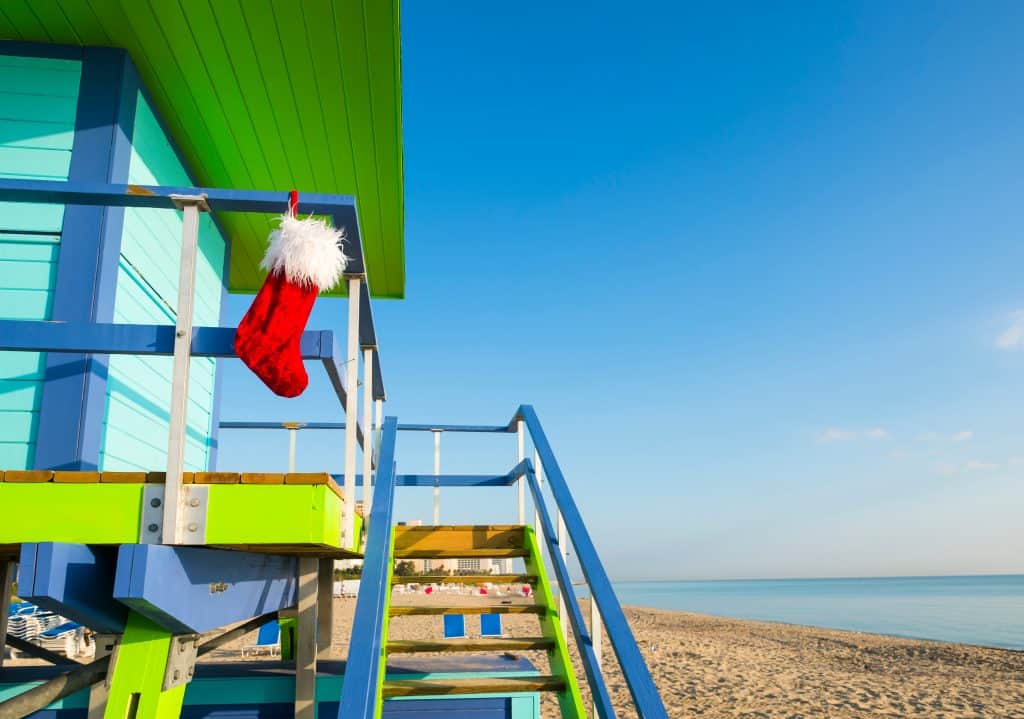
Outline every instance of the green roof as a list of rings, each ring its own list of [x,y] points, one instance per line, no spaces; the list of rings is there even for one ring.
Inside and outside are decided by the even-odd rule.
[[[123,47],[130,55],[199,185],[224,188],[282,190],[294,188],[302,191],[355,195],[370,286],[374,297],[404,296],[404,217],[399,0],[49,0],[4,0],[0,9],[0,38],[67,44]],[[218,216],[233,245],[228,289],[235,292],[256,292],[264,276],[258,267],[273,217],[225,213]]]

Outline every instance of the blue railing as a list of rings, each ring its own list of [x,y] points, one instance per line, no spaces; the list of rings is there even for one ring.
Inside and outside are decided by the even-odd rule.
[[[389,581],[393,527],[393,502],[395,490],[395,447],[397,432],[397,418],[387,417],[383,424],[374,501],[370,515],[360,586],[353,622],[353,626],[339,711],[339,719],[374,718],[381,700],[380,694],[384,668],[384,629],[391,588]]]
[[[534,409],[529,405],[521,405],[513,421],[521,418],[525,423],[544,470],[557,509],[561,514],[572,545],[589,588],[592,602],[596,602],[601,614],[608,638],[619,663],[640,719],[657,719],[668,718],[665,708],[610,582]],[[593,646],[593,640],[584,623],[563,556],[559,542],[534,471],[531,465],[526,474],[558,580],[559,590],[563,594],[576,640],[599,715],[604,719],[615,717]]]
[[[612,719],[616,716],[601,668],[594,633],[602,630],[600,626],[587,627],[576,596],[565,556],[570,546],[574,549],[593,601],[599,610],[605,631],[641,719],[667,719],[667,713],[624,614],[538,418],[532,406],[521,405],[509,425],[400,425],[392,417],[384,424],[386,439],[381,448],[380,472],[376,481],[376,492],[370,519],[361,586],[354,620],[339,719],[374,719],[379,706],[383,674],[384,621],[391,589],[388,574],[391,557],[394,493],[398,486],[478,487],[511,486],[522,479],[530,487],[542,534],[572,628],[596,711],[600,719]],[[431,431],[513,433],[522,421],[530,436],[549,485],[555,508],[550,511],[532,461],[525,458],[508,472],[496,475],[397,475],[394,468],[394,435],[399,431]],[[223,426],[276,429],[281,423],[257,422],[225,422]],[[557,512],[569,535],[561,541],[551,514]],[[335,423],[308,423],[303,428],[342,429]]]

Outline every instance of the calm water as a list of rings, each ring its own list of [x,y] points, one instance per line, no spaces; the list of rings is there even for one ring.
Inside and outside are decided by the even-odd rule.
[[[737,618],[764,620],[1017,649],[1024,649],[1024,575],[995,576],[779,580],[619,582],[614,585],[622,604],[688,611]]]

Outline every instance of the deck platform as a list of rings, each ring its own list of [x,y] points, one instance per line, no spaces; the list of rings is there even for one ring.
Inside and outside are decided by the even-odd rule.
[[[360,558],[357,543],[350,547],[341,547],[342,490],[328,473],[255,473],[191,472],[183,474],[183,483],[208,486],[209,505],[204,546],[253,552],[340,558]],[[98,545],[135,544],[145,539],[146,487],[164,482],[163,472],[104,472],[0,471],[0,507],[5,508],[0,528],[0,558],[15,558],[24,542],[69,542]],[[357,538],[361,530],[362,519],[356,511]]]

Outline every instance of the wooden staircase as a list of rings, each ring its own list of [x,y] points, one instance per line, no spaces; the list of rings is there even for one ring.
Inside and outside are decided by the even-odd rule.
[[[486,582],[533,584],[534,604],[522,605],[486,604],[460,605],[456,603],[433,606],[389,606],[385,614],[387,618],[420,615],[469,614],[533,614],[538,617],[541,636],[417,641],[389,640],[385,624],[384,655],[419,653],[513,652],[542,650],[546,652],[550,668],[549,675],[478,678],[404,679],[382,680],[382,698],[417,696],[445,696],[486,693],[554,692],[558,700],[561,717],[583,719],[585,712],[563,633],[557,603],[554,599],[535,534],[531,527],[516,525],[445,525],[445,526],[394,527],[392,559],[505,558],[523,558],[526,574],[415,577],[420,582],[475,584]],[[392,574],[390,584],[404,581]]]

